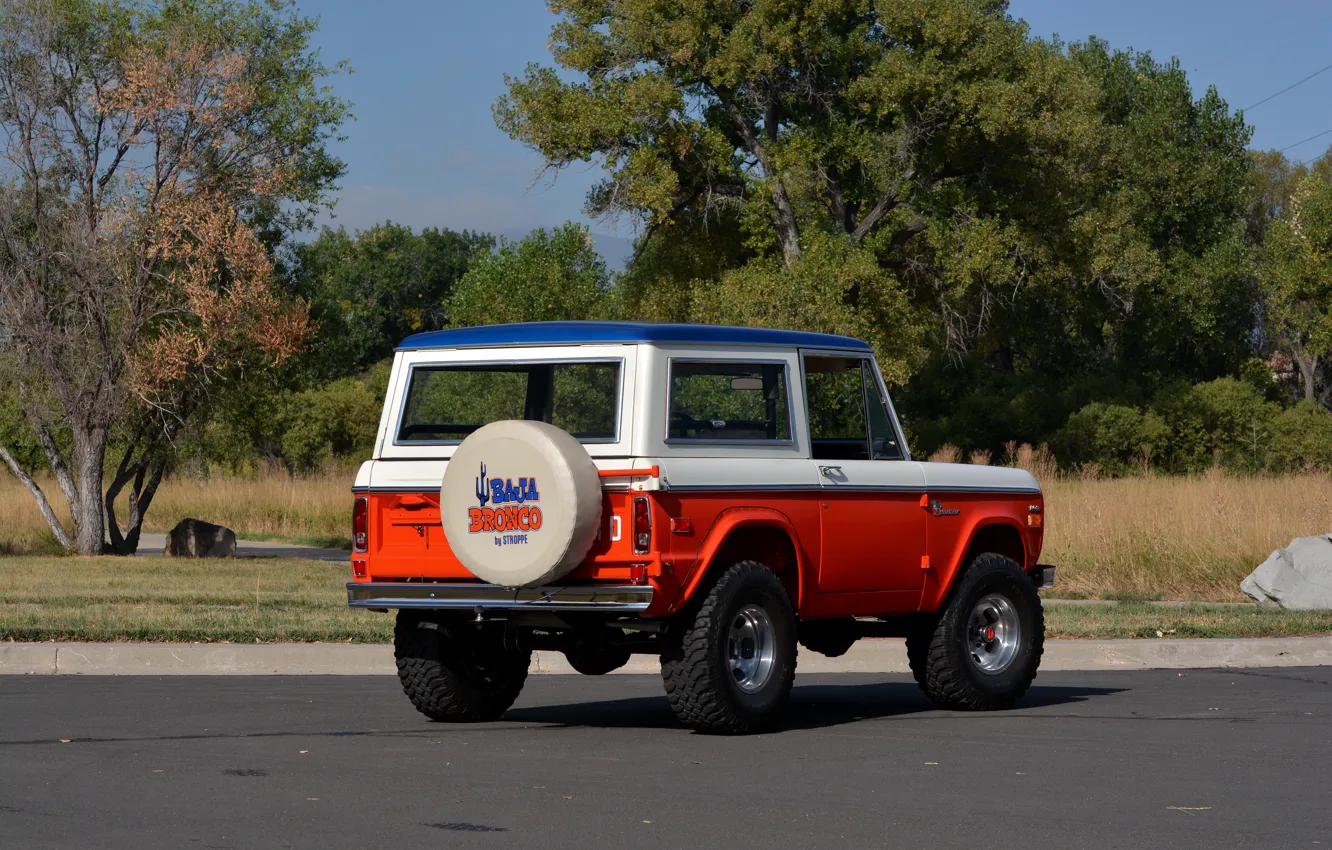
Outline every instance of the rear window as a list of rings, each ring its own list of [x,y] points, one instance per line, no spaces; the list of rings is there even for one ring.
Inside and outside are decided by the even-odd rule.
[[[620,362],[605,362],[422,366],[413,367],[399,424],[396,443],[458,442],[482,426],[497,421],[511,419],[541,421],[556,425],[583,441],[615,441],[618,420],[620,389]]]
[[[787,441],[791,440],[785,364],[780,363],[708,362],[671,360],[668,440],[712,440]]]

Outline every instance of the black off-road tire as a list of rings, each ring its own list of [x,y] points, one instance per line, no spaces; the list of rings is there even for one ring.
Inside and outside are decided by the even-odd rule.
[[[404,610],[398,613],[394,635],[395,655],[399,679],[407,696],[420,712],[432,720],[444,722],[478,722],[498,719],[518,698],[527,676],[531,652],[505,645],[502,631],[490,626],[479,630],[463,618]]]
[[[683,615],[666,636],[661,659],[664,684],[669,703],[680,721],[700,732],[716,734],[750,734],[770,727],[780,716],[788,700],[796,668],[797,625],[794,609],[779,578],[762,564],[746,560],[727,568]],[[773,655],[770,671],[758,690],[748,694],[735,683],[728,660],[728,640],[732,625],[749,605],[760,607],[771,623]]]
[[[908,638],[908,655],[918,682],[928,697],[941,707],[959,710],[1000,710],[1010,708],[1029,688],[1037,673],[1043,651],[1044,623],[1042,604],[1034,584],[1015,561],[999,554],[987,553],[976,557],[960,577],[948,603],[928,637]],[[999,672],[985,672],[972,654],[968,624],[974,608],[990,594],[997,594],[1007,600],[1015,613],[1019,627],[1016,653],[1009,664]]]
[[[928,652],[933,633],[933,627],[914,630],[907,635],[905,643],[909,667],[918,686],[923,690],[925,687]]]

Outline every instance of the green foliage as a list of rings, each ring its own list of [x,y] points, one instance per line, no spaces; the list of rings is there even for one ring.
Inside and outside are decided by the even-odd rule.
[[[1332,184],[1325,176],[1315,173],[1300,178],[1290,191],[1288,202],[1279,217],[1271,221],[1266,230],[1260,274],[1265,296],[1267,325],[1277,344],[1293,357],[1301,372],[1303,397],[1311,400],[1326,394],[1326,382],[1320,373],[1320,364],[1332,355]]]
[[[1222,378],[1191,387],[1180,385],[1167,388],[1153,401],[1153,408],[1169,428],[1169,436],[1162,459],[1165,468],[1179,472],[1198,471],[1217,464],[1230,469],[1249,471],[1261,469],[1265,463],[1268,434],[1272,421],[1279,411],[1279,406],[1265,400],[1252,385],[1233,378]]]
[[[296,472],[308,472],[319,468],[333,458],[367,456],[371,452],[376,435],[386,387],[388,370],[386,365],[372,372],[362,380],[348,378],[336,380],[324,386],[293,394],[287,399],[281,441],[283,456],[290,469]]]
[[[922,324],[895,274],[882,268],[868,250],[851,248],[834,240],[819,241],[789,266],[775,258],[761,258],[728,272],[717,281],[699,280],[692,285],[690,318],[705,323],[781,328],[794,328],[847,335],[867,340],[875,347],[886,381],[902,383],[924,356]]]
[[[408,227],[388,222],[350,236],[342,229],[325,228],[313,242],[296,247],[289,291],[310,301],[312,318],[320,325],[318,335],[305,361],[311,374],[324,380],[355,375],[388,356],[403,338],[415,332],[437,330],[448,325],[447,300],[475,257],[484,255],[494,246],[494,237],[469,231],[460,232],[427,228],[416,234]]]
[[[586,198],[589,215],[629,214],[645,224],[645,234],[616,294],[621,316],[805,328],[852,334],[872,340],[890,382],[911,382],[901,411],[928,441],[989,445],[1048,439],[1076,411],[1095,399],[1139,405],[1172,381],[1203,382],[1236,372],[1252,356],[1256,310],[1246,218],[1253,211],[1248,127],[1211,88],[1196,98],[1179,63],[1117,50],[1095,39],[1071,46],[1034,40],[1002,3],[973,0],[826,3],[639,0],[558,0],[551,49],[563,72],[531,66],[494,106],[498,126],[540,153],[554,169],[581,161],[601,165],[605,178]],[[1088,387],[1114,388],[1110,397],[1087,392]]]
[[[595,250],[591,236],[585,227],[574,223],[567,223],[549,232],[540,228],[517,242],[502,239],[497,251],[476,255],[448,302],[449,322],[456,326],[466,326],[528,321],[602,318],[610,314],[612,276]]]
[[[1281,413],[1270,424],[1270,441],[1268,445],[1268,469],[1279,472],[1309,469],[1332,472],[1332,414],[1313,401],[1301,400],[1296,406]]]
[[[25,419],[16,388],[0,383],[0,444],[10,452],[16,462],[25,470],[31,472],[45,463],[41,448],[34,433]]]
[[[1165,442],[1168,432],[1166,425],[1156,413],[1124,405],[1092,402],[1072,415],[1056,437],[1055,455],[1067,464],[1096,463],[1104,473],[1119,474],[1146,467],[1150,462],[1153,452]]]

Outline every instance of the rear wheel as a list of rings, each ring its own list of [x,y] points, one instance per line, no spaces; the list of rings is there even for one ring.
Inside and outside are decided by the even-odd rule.
[[[967,710],[993,710],[1010,708],[1027,690],[1036,676],[1043,650],[1044,634],[1043,609],[1034,584],[1013,559],[989,552],[976,558],[958,581],[956,589],[933,629],[908,639],[907,648],[912,671],[925,693],[942,707]]]
[[[454,722],[477,722],[497,719],[511,706],[520,693],[526,678],[531,652],[506,645],[502,631],[493,627],[476,628],[463,617],[400,610],[396,621],[394,639],[398,675],[405,692],[416,708],[432,720]]]
[[[777,719],[788,701],[796,665],[796,621],[794,609],[779,578],[762,564],[750,560],[733,565],[721,574],[696,607],[683,617],[665,642],[662,657],[662,673],[669,704],[682,722],[704,733],[743,734],[759,731]]]

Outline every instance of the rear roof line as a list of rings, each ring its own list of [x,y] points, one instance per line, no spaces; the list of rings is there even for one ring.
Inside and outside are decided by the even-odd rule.
[[[556,321],[492,325],[452,329],[415,334],[403,340],[396,350],[448,349],[591,344],[630,344],[643,343],[795,347],[837,349],[867,352],[872,349],[866,342],[850,337],[802,331],[694,324],[668,324],[588,321]]]

